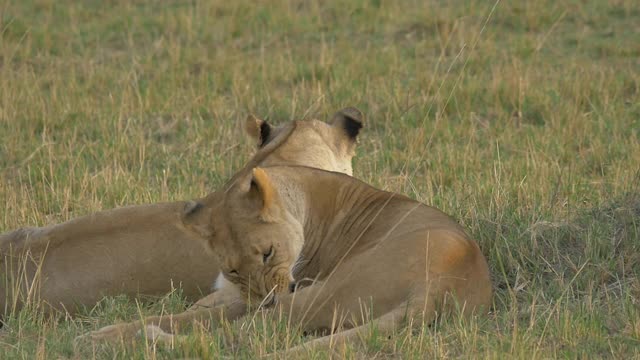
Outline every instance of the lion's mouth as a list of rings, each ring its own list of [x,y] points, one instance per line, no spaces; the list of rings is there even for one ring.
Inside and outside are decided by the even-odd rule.
[[[264,300],[263,303],[261,307],[265,308],[270,307],[274,305],[276,301],[276,295],[273,291],[271,294],[270,292],[269,298]]]

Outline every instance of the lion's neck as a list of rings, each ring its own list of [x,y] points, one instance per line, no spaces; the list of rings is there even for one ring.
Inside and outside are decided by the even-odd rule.
[[[397,207],[401,196],[377,190],[349,177],[327,172],[316,171],[303,168],[290,168],[295,170],[286,174],[279,190],[288,210],[304,226],[304,243],[293,274],[296,279],[307,278],[325,278],[341,262],[354,255],[373,247],[381,237],[371,235],[378,232],[378,223]],[[399,202],[405,203],[406,199]]]

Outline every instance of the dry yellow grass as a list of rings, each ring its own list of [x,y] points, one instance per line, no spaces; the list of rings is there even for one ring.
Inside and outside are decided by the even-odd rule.
[[[496,293],[494,310],[486,317],[470,321],[448,318],[429,328],[420,324],[401,330],[392,340],[373,337],[345,351],[352,356],[420,358],[531,358],[640,357],[640,8],[637,0],[484,2],[480,1],[276,1],[256,3],[248,1],[40,1],[12,1],[0,5],[0,201],[6,205],[0,216],[0,232],[26,225],[44,225],[113,206],[198,197],[216,188],[244,163],[252,148],[243,140],[238,122],[250,111],[276,122],[294,118],[325,117],[346,104],[364,109],[369,118],[354,169],[356,176],[379,187],[408,194],[453,215],[470,230],[490,262]],[[141,340],[130,346],[82,346],[74,350],[72,338],[102,325],[162,311],[178,311],[187,306],[177,292],[139,306],[126,298],[108,299],[74,319],[42,317],[36,306],[7,318],[0,342],[1,358],[156,358],[237,356],[249,358],[302,340],[277,319],[230,324],[217,331],[194,329],[190,346],[173,349],[151,348]]]

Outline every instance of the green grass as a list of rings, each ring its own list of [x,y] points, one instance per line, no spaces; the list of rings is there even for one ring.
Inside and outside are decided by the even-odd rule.
[[[632,0],[504,1],[497,4],[479,0],[437,1],[253,1],[9,1],[0,6],[0,204],[0,231],[62,221],[94,211],[121,205],[194,198],[217,188],[248,158],[252,146],[243,140],[240,122],[251,111],[275,122],[297,118],[327,118],[338,108],[354,104],[368,115],[355,166],[355,176],[378,187],[403,193],[449,212],[469,229],[490,263],[495,289],[494,307],[488,316],[470,320],[445,319],[430,328],[419,325],[402,329],[391,339],[374,337],[348,348],[346,355],[385,358],[628,358],[640,357],[640,39],[640,3]],[[32,308],[10,316],[0,337],[0,358],[157,358],[237,356],[247,358],[304,340],[276,319],[229,324],[220,330],[193,329],[189,345],[173,349],[151,348],[142,339],[129,346],[73,345],[73,337],[110,323],[187,307],[177,291],[164,298],[140,303],[125,298],[107,299],[73,319],[44,317]]]

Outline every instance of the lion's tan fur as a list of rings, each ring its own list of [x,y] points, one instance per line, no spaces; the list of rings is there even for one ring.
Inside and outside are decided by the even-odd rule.
[[[152,338],[162,341],[175,341],[175,337],[163,331],[172,331],[174,326],[198,319],[225,319],[236,318],[245,312],[240,304],[245,303],[248,297],[259,297],[257,302],[287,314],[291,324],[298,324],[306,331],[340,331],[332,337],[322,337],[287,352],[287,356],[301,354],[310,348],[324,348],[354,340],[372,328],[362,316],[362,306],[369,308],[369,316],[381,332],[390,333],[408,316],[419,323],[429,323],[439,314],[459,311],[466,315],[488,310],[492,291],[487,263],[478,246],[453,219],[438,210],[400,195],[375,189],[348,176],[306,167],[277,166],[244,172],[226,189],[202,201],[198,212],[184,216],[185,226],[192,229],[214,250],[226,280],[223,288],[212,296],[230,296],[217,307],[192,311],[170,317],[156,317],[130,324],[115,325],[90,334],[92,338],[97,339],[131,335],[147,325]],[[281,288],[281,281],[273,279],[278,269],[289,269],[299,288],[293,293]],[[208,237],[207,233],[215,233],[216,237]],[[310,284],[303,279],[313,279]]]
[[[39,299],[50,306],[73,313],[80,306],[94,306],[103,296],[125,294],[130,296],[145,295],[162,295],[179,286],[189,298],[195,299],[203,293],[207,293],[219,273],[217,262],[183,226],[180,218],[187,201],[124,207],[100,212],[74,219],[65,223],[36,228],[23,228],[0,235],[1,273],[4,282],[0,288],[0,312],[6,313],[20,309],[26,302]],[[331,124],[316,120],[291,122],[279,127],[269,127],[265,133],[266,123],[250,115],[246,122],[246,131],[264,147],[248,162],[253,165],[284,164],[301,164],[351,174],[351,160],[355,153],[355,137],[348,132],[348,126],[361,126],[362,114],[354,108],[346,108],[336,114]]]

